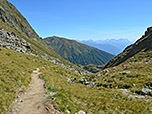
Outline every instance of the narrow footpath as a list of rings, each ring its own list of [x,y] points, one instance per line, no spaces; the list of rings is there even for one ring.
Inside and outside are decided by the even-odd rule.
[[[45,105],[44,100],[47,96],[46,91],[45,93],[44,82],[43,80],[39,78],[40,73],[38,67],[37,70],[33,71],[32,75],[31,73],[32,80],[30,84],[29,85],[28,89],[20,96],[19,97],[17,100],[17,101],[13,107],[11,114],[63,114],[55,108],[51,103],[51,99],[48,103],[50,104],[46,104]],[[52,94],[54,94],[53,92]]]

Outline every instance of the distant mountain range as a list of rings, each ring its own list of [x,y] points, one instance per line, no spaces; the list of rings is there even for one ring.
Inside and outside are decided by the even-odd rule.
[[[31,26],[18,10],[10,3],[6,0],[0,0],[0,114],[23,114],[22,111],[25,111],[29,113],[37,111],[42,114],[47,113],[60,113],[68,114],[66,113],[75,114],[99,114],[104,113],[108,114],[115,113],[124,114],[122,113],[131,114],[151,114],[152,110],[151,104],[152,98],[152,27],[149,27],[143,36],[133,44],[125,48],[124,51],[112,59],[113,55],[90,46],[75,41],[57,37],[49,37],[45,39],[40,38]],[[121,40],[91,41],[87,41],[90,43],[99,44],[108,44],[107,48],[114,50],[116,50],[116,47],[122,50],[124,45],[128,45],[129,41]],[[40,91],[36,94],[29,94],[32,89],[35,93],[35,87],[37,87],[45,89],[44,93]],[[32,102],[30,105],[30,112],[24,109],[29,109],[29,104],[25,101]],[[37,85],[33,87],[30,83],[31,82],[33,86],[33,80]],[[45,80],[44,83],[36,79]],[[28,99],[23,99],[25,94]],[[104,64],[108,62],[106,65],[97,65],[100,64]],[[81,64],[86,66],[76,65],[76,64]],[[37,76],[37,79],[32,78]],[[21,108],[25,106],[26,108]]]
[[[113,55],[108,53],[100,50],[96,48],[91,47],[86,45],[73,40],[69,40],[67,39],[54,36],[53,37],[49,37],[44,39],[44,41],[50,49],[51,49],[57,53],[62,57],[71,62],[75,64],[79,64],[84,65],[90,64],[101,65],[106,63],[115,56]]]
[[[108,40],[95,40],[97,41],[90,40],[86,40],[78,41],[85,44],[99,49],[105,51],[114,55],[116,55],[122,52],[126,46],[130,45],[132,42],[127,39],[112,39]]]
[[[134,56],[138,53],[140,52],[144,53],[147,52],[152,49],[152,27],[149,27],[145,33],[145,35],[144,35],[133,44],[128,46],[129,47],[126,47],[124,51],[109,61],[108,64],[106,64],[105,68],[112,67],[116,66],[122,63],[130,58]],[[152,58],[152,54],[146,56],[148,57],[146,58]],[[140,57],[142,55],[138,56],[139,59],[143,59],[144,58]],[[134,57],[135,61],[137,61],[136,58],[135,59]],[[148,60],[151,61],[150,59]]]

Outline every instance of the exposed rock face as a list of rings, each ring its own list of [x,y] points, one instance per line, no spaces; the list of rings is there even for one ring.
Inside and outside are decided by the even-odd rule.
[[[39,37],[36,32],[35,32],[27,21],[17,9],[10,3],[6,0],[0,0],[0,19],[5,23],[8,25],[13,28],[20,33],[22,33],[24,36],[29,38],[35,40],[39,41]]]
[[[128,46],[124,51],[117,56],[111,60],[106,64],[105,68],[116,66],[120,64],[126,60],[133,56],[142,50],[145,49],[145,51],[151,49],[152,49],[152,27],[149,27],[145,33],[145,35],[144,35],[132,45]]]
[[[65,65],[61,63],[64,61],[65,63],[67,63],[67,62],[53,51],[47,47],[43,40],[40,38],[34,30],[23,16],[16,8],[15,6],[14,6],[6,0],[0,0],[0,46],[5,47],[12,50],[25,53],[29,53],[35,56],[40,57],[53,63],[56,64],[63,66]]]
[[[18,52],[29,53],[29,55],[32,51],[32,49],[29,43],[28,43],[23,39],[19,37],[13,32],[12,33],[5,31],[1,29],[0,32],[0,46],[5,47],[9,49],[11,49]]]

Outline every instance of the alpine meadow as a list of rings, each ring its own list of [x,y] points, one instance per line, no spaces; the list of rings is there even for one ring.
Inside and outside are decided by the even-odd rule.
[[[40,4],[45,5],[40,1],[31,0],[28,7],[20,12],[17,8],[24,8],[24,3],[28,1],[22,1],[0,0],[0,114],[151,114],[152,112],[152,27],[148,25],[144,34],[133,43],[129,45],[118,55],[112,55],[122,50],[123,46],[133,41],[126,40],[121,40],[122,42],[118,44],[106,43],[106,45],[99,46],[99,40],[95,41],[96,39],[92,37],[92,40],[74,39],[74,38],[85,35],[87,30],[91,31],[95,38],[99,34],[105,33],[107,36],[107,32],[93,29],[95,26],[101,26],[94,22],[93,18],[97,20],[100,16],[96,12],[101,11],[99,6],[104,7],[99,0],[92,1],[92,0],[86,2],[86,0],[82,1],[69,1],[65,0],[61,1],[42,1],[47,3],[48,2],[53,4],[48,4],[48,9],[44,12],[43,8],[36,7]],[[47,15],[42,18],[45,26],[43,30],[50,31],[51,35],[41,37],[37,27],[37,33],[35,30],[36,26],[31,26],[33,18],[42,14],[42,13]],[[106,20],[103,15],[101,22],[105,23],[108,28],[113,20],[107,19]],[[51,19],[54,18],[58,22],[53,22],[51,27],[47,24],[45,22],[45,18]],[[53,23],[58,23],[62,25],[59,28],[63,29],[60,35]],[[70,12],[70,14],[81,17],[75,20],[76,17],[71,17],[65,12]],[[31,4],[33,9],[42,10],[42,12],[32,13],[35,10],[31,10]],[[64,19],[66,17],[72,20],[68,20],[61,23],[60,19]],[[80,12],[75,12],[75,5],[79,5],[80,5],[78,11]],[[47,14],[51,6],[54,14]],[[61,12],[63,17],[53,16],[55,14]],[[128,4],[124,1],[118,0],[115,4],[123,3]],[[116,9],[107,9],[113,17],[112,10],[116,11]],[[94,12],[90,18],[86,17],[82,17]],[[75,21],[80,19],[84,24],[79,24]],[[75,26],[69,24],[65,25],[63,24],[72,22]],[[37,23],[41,29],[43,23]],[[108,1],[109,6],[112,7],[111,1]],[[90,30],[91,24],[91,20],[94,25]],[[78,31],[75,31],[75,29],[81,25]],[[83,30],[85,31],[83,35],[79,30]],[[122,48],[115,49],[116,45]],[[117,21],[112,23],[119,25]],[[61,35],[67,32],[67,36]],[[22,5],[15,5],[22,2]],[[27,19],[22,15],[27,15]],[[74,29],[75,34],[70,29]],[[54,29],[57,33],[52,33]],[[91,32],[86,33],[91,36]],[[73,35],[76,35],[73,39],[71,39]],[[67,10],[66,8],[70,8],[72,10]],[[105,52],[107,47],[109,51]],[[49,30],[48,29],[47,25],[51,28]],[[121,33],[122,31],[117,32],[117,34]],[[86,4],[78,4],[82,2]],[[98,2],[95,4],[91,4],[94,2]],[[26,14],[21,15],[21,12]],[[108,39],[108,42],[113,41]],[[81,8],[85,10],[80,11]],[[96,35],[93,33],[95,30]],[[35,2],[35,6],[32,3]],[[71,7],[70,4],[74,4]],[[88,21],[90,24],[86,24]],[[115,34],[112,31],[111,34]],[[126,41],[123,45],[123,41]],[[83,12],[88,10],[88,12]],[[86,40],[87,42],[83,44]]]

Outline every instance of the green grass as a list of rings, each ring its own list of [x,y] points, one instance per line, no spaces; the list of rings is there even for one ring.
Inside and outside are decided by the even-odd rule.
[[[2,48],[0,48],[0,88],[0,113],[6,113],[10,107],[12,102],[15,100],[16,96],[19,91],[24,91],[27,87],[31,80],[30,74],[31,74],[34,69],[38,68],[42,69],[47,67],[51,67],[53,69],[49,72],[51,73],[62,74],[67,77],[71,78],[72,77],[78,77],[78,75],[74,74],[75,75],[71,74],[74,72],[67,70],[68,69],[51,63],[47,61],[37,57],[27,54],[16,52],[13,51],[8,49]],[[52,87],[48,88],[47,92],[52,91],[56,91],[53,85]],[[64,73],[66,72],[67,74]]]
[[[104,65],[99,65],[89,64],[85,66],[83,66],[83,70],[84,69],[90,72],[95,73],[99,72],[100,71],[104,68]]]
[[[146,52],[142,51],[131,58],[129,59],[125,62],[116,67],[108,68],[108,73],[99,72],[101,73],[98,73],[103,75],[96,80],[94,77],[95,77],[95,75],[92,77],[97,84],[102,86],[106,87],[111,84],[115,89],[115,87],[126,88],[134,92],[139,91],[146,85],[148,84],[146,83],[152,82],[152,75],[151,77],[152,71],[152,63],[147,61],[152,61],[152,51],[150,50]],[[125,74],[120,73],[122,72],[127,72],[129,71],[131,73]]]
[[[47,54],[48,55],[48,59],[52,59],[51,60],[55,58],[59,59],[60,61],[57,60],[57,62],[62,63],[66,65],[75,66],[72,64],[68,61],[67,61],[53,51],[46,46],[43,41],[41,43],[33,40],[29,38],[28,38],[23,35],[19,33],[15,30],[9,26],[1,20],[0,19],[0,23],[1,27],[0,28],[2,28],[6,31],[10,32],[14,32],[16,35],[24,39],[25,40],[29,43],[30,43],[33,50],[33,52],[31,53],[41,56],[43,56]],[[78,68],[77,66],[74,67]]]
[[[31,74],[33,70],[39,67],[41,67],[45,66],[45,60],[42,59],[28,54],[14,52],[14,51],[3,48],[0,48],[0,85],[0,113],[5,112],[7,111],[10,105],[16,97],[16,93],[19,91],[24,91],[24,90],[28,85],[31,80],[30,74]],[[49,63],[51,64],[49,65],[55,65],[53,64]]]
[[[17,90],[24,90],[28,85],[31,79],[30,75],[33,70],[39,67],[42,73],[40,76],[45,82],[47,88],[47,92],[56,92],[58,93],[52,97],[57,97],[54,103],[57,107],[59,109],[65,113],[68,109],[72,114],[77,112],[80,110],[85,110],[88,114],[115,113],[119,114],[124,113],[131,113],[135,114],[144,113],[152,113],[151,103],[152,99],[150,97],[148,103],[141,99],[131,98],[129,99],[127,95],[123,95],[122,92],[116,89],[109,89],[105,87],[101,88],[97,87],[88,87],[82,84],[78,83],[78,80],[82,77],[79,75],[74,73],[74,72],[60,66],[51,63],[40,58],[35,57],[31,55],[20,53],[15,52],[7,49],[2,48],[0,51],[0,79],[0,113],[6,113],[10,105],[16,97]],[[151,79],[150,75],[151,71],[151,67],[147,73],[146,71],[147,77],[143,77],[138,75],[135,75],[142,71],[133,69],[135,73],[131,75],[121,75],[118,73],[124,70],[122,67],[118,66],[116,71],[109,69],[109,74],[107,76],[106,72],[103,77],[108,79],[107,80],[106,84],[113,83],[113,80],[117,80],[122,86],[129,84],[134,83],[138,86],[130,89],[138,90],[146,83],[148,84]],[[68,82],[67,81],[68,78],[77,78],[78,78],[76,83]],[[127,67],[126,71],[130,71],[133,67],[131,68]],[[116,77],[109,77],[110,74]],[[148,69],[145,68],[143,69],[147,71]],[[144,75],[144,72],[141,74]],[[100,82],[100,80],[97,81]]]
[[[40,67],[41,73],[40,78],[44,79],[47,90],[47,92],[57,92],[57,94],[52,97],[56,97],[56,99],[53,103],[57,106],[58,109],[67,114],[67,110],[74,114],[80,110],[84,110],[88,114],[100,114],[104,113],[109,114],[120,114],[124,113],[137,114],[148,114],[152,113],[152,98],[146,98],[148,102],[141,99],[132,98],[128,98],[128,95],[123,95],[119,89],[110,89],[106,87],[111,84],[114,87],[119,86],[119,88],[126,88],[134,92],[138,91],[146,85],[152,85],[152,63],[146,61],[152,60],[152,51],[142,52],[131,58],[122,64],[116,67],[107,69],[108,72],[101,71],[102,76],[96,79],[96,74],[85,78],[88,80],[92,80],[98,85],[104,86],[102,87],[88,87],[82,84],[78,83],[82,76],[74,73],[74,70],[70,71],[67,67],[63,67],[59,66],[37,57],[30,55],[22,53],[18,53],[8,49],[0,48],[0,113],[5,114],[11,106],[16,97],[18,92],[23,91],[27,88],[31,80],[30,76],[33,70]],[[60,59],[62,63],[72,66],[72,64],[66,61],[54,52],[47,48],[31,27],[23,16],[17,11],[13,5],[9,4],[2,4],[6,7],[13,7],[13,11],[9,8],[9,12],[13,13],[13,16],[27,24],[27,25],[33,32],[33,36],[37,37],[40,42],[34,41],[32,39],[28,38],[21,32],[21,34],[18,32],[16,30],[0,20],[0,28],[4,28],[4,30],[11,32],[15,32],[18,36],[24,39],[31,44],[34,51],[33,53],[41,56],[47,54],[50,58],[54,57]],[[74,47],[77,50],[76,55],[70,57],[76,58],[77,53],[83,53],[83,49],[87,52],[87,48],[78,48]],[[77,78],[76,83],[68,82],[68,78]],[[130,71],[130,73],[124,75],[120,73],[124,71]],[[18,30],[21,31],[21,26],[17,25]],[[66,58],[70,52],[70,54],[73,54],[69,51],[68,54],[64,54]],[[90,59],[86,53],[86,60]],[[74,59],[81,63],[82,61],[78,59]],[[46,100],[51,99],[50,95]],[[5,2],[7,0],[1,0],[1,2]],[[93,56],[93,60],[96,62]],[[100,55],[98,52],[98,57]],[[71,61],[73,60],[69,58]],[[27,33],[27,31],[24,32]],[[95,70],[94,69],[89,70]]]
[[[34,30],[23,16],[16,8],[16,7],[11,4],[11,3],[6,0],[1,0],[0,2],[1,6],[5,11],[5,12],[4,14],[2,10],[2,14],[1,17],[9,19],[10,23],[9,21],[9,25],[11,25],[12,28],[13,26],[13,28],[21,33],[24,33],[25,37],[26,35],[28,36],[30,32],[30,37],[32,38],[34,37],[38,39],[40,39],[36,32]],[[13,23],[13,24],[11,23],[12,21]],[[10,15],[11,12],[11,17]]]
[[[105,88],[87,87],[81,84],[77,83],[70,83],[65,80],[67,80],[66,77],[68,75],[65,68],[65,71],[61,73],[63,74],[57,73],[50,67],[51,68],[47,67],[49,68],[42,69],[43,74],[41,76],[45,81],[48,88],[51,88],[54,92],[54,90],[57,91],[57,94],[52,97],[56,97],[56,99],[54,103],[59,109],[65,113],[66,113],[67,110],[71,111],[72,114],[78,112],[79,110],[83,110],[87,112],[89,114],[96,114],[107,113],[107,114],[111,113],[115,113],[119,114],[124,113],[135,113],[133,114],[142,113],[146,113],[144,112],[150,113],[151,107],[151,100],[148,102],[142,101],[144,100],[138,99],[128,98],[128,96],[123,95],[119,90],[113,89],[113,90]],[[116,94],[116,98],[112,97]]]
[[[42,69],[43,74],[41,75],[44,80],[45,80],[46,84],[47,87],[54,91],[54,88],[58,93],[52,97],[56,97],[56,99],[54,103],[60,110],[66,113],[67,110],[71,111],[71,113],[75,113],[80,110],[84,110],[85,111],[89,114],[114,113],[118,114],[127,113],[137,114],[144,113],[152,113],[152,107],[151,109],[152,103],[151,104],[152,99],[150,98],[144,98],[150,100],[147,102],[142,99],[132,98],[128,98],[128,95],[123,95],[121,91],[118,89],[109,89],[105,86],[107,86],[111,83],[113,87],[118,86],[120,87],[118,88],[129,88],[127,89],[134,91],[132,92],[138,91],[142,88],[143,88],[145,84],[151,84],[152,80],[151,74],[152,72],[152,64],[150,63],[146,64],[146,66],[140,69],[140,65],[136,63],[129,64],[128,62],[133,59],[134,58],[132,58],[125,63],[117,67],[113,68],[109,68],[107,73],[103,73],[103,76],[98,79],[96,79],[93,75],[92,78],[97,84],[101,84],[104,85],[103,88],[93,87],[87,87],[81,84],[77,83],[72,83],[67,82],[67,78],[65,77],[69,76],[66,71],[66,69],[61,72],[55,73],[57,72],[55,72],[58,68],[54,71],[51,66],[44,69]],[[151,59],[151,51],[149,51],[144,54],[141,52],[134,57],[139,58],[138,56],[143,56],[143,60],[147,60]],[[124,71],[128,71],[132,72],[129,74],[124,74],[126,75],[119,74]],[[150,57],[145,59],[145,55]],[[142,65],[145,64],[144,61],[140,64]],[[74,74],[69,75],[75,77]],[[104,82],[103,79],[107,79]],[[133,86],[134,83],[137,86]],[[112,96],[114,96],[115,94],[116,98]]]
[[[64,38],[55,37],[55,36],[53,37],[49,37],[44,39],[44,41],[50,49],[54,50],[57,53],[62,57],[67,60],[75,64],[79,64],[83,65],[92,64],[101,65],[106,63],[111,59],[113,58],[111,57],[115,57],[114,56],[108,53],[92,47],[86,45],[73,40],[69,40]]]
[[[9,106],[16,97],[16,92],[21,89],[23,89],[28,86],[28,85],[30,81],[31,80],[30,75],[33,69],[35,68],[33,64],[38,64],[34,62],[30,62],[32,61],[32,56],[20,53],[16,53],[12,51],[5,49],[1,49],[0,54],[0,89],[0,113],[5,112],[7,111]]]
[[[33,52],[31,53],[41,56],[43,56],[47,54],[48,55],[48,59],[52,59],[56,58],[62,61],[57,61],[58,63],[62,63],[68,65],[72,65],[71,63],[65,60],[53,51],[48,48],[44,42],[37,34],[30,25],[20,12],[17,10],[15,6],[14,6],[6,0],[1,0],[0,3],[5,13],[4,14],[2,10],[2,15],[0,17],[6,17],[13,23],[14,23],[14,25],[12,24],[7,24],[10,22],[6,22],[4,23],[1,18],[0,21],[0,28],[2,28],[6,31],[11,32],[13,32],[18,36],[22,38],[28,42],[29,43],[30,43],[33,50]],[[37,40],[36,42],[33,38],[36,38]],[[29,33],[29,35],[24,35],[27,33]],[[24,27],[21,28],[22,24]],[[9,15],[10,12],[12,16]],[[24,30],[21,29],[24,28]],[[15,25],[15,27],[13,26]]]

